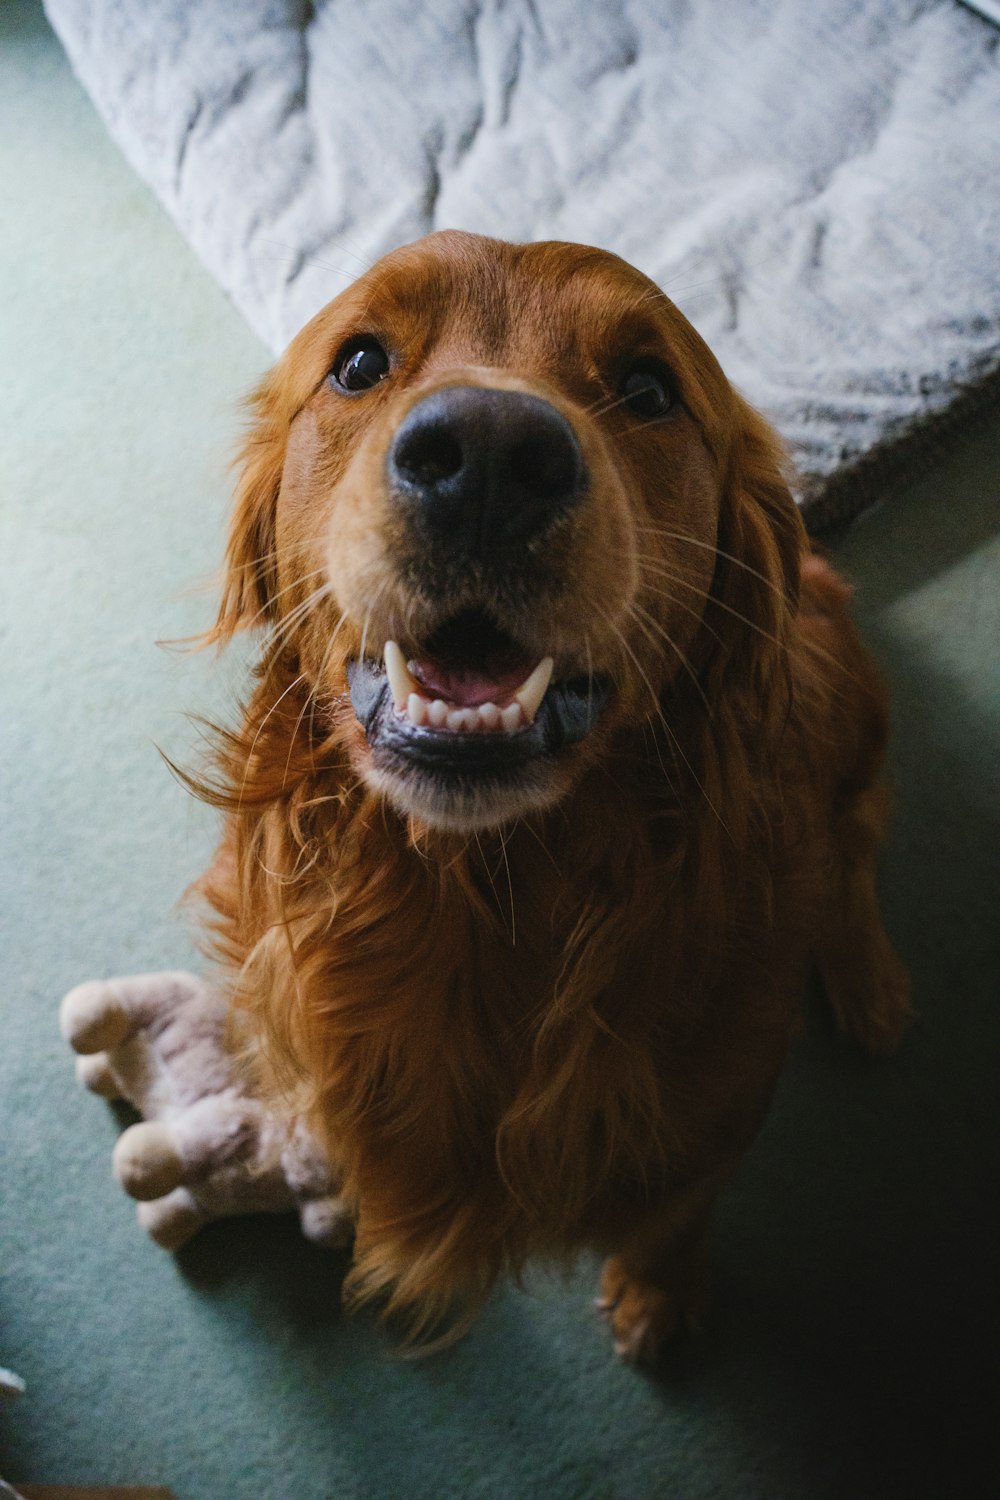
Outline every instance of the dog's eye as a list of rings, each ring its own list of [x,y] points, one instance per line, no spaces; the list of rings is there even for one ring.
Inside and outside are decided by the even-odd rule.
[[[382,346],[372,336],[356,340],[337,357],[331,376],[333,383],[341,389],[351,393],[363,392],[377,385],[389,373],[389,358]]]
[[[644,362],[627,370],[619,386],[619,393],[628,409],[643,419],[651,419],[663,416],[673,407],[675,398],[670,376],[663,367],[654,362]]]

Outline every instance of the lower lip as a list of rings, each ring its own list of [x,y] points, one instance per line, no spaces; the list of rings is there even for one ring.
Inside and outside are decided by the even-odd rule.
[[[565,747],[581,740],[595,727],[611,692],[603,680],[595,680],[586,694],[572,692],[564,685],[554,684],[546,694],[532,723],[515,731],[465,732],[418,725],[396,714],[385,673],[368,662],[354,662],[347,668],[352,703],[377,759],[397,764],[401,761],[435,773],[471,779],[512,774],[542,756],[553,756]]]
[[[400,760],[432,773],[466,780],[510,774],[549,752],[551,736],[547,731],[548,716],[544,702],[532,723],[512,732],[467,732],[436,728],[430,725],[417,725],[396,713],[387,683],[375,714],[366,731],[377,761],[396,762]]]

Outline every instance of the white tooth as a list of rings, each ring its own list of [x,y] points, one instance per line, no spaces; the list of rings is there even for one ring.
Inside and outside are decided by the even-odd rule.
[[[410,672],[403,654],[395,641],[387,640],[384,649],[384,662],[394,706],[398,712],[402,712],[410,695],[419,689],[419,685]]]
[[[484,703],[479,706],[480,727],[486,731],[494,731],[499,728],[501,721],[501,711],[494,703]]]
[[[449,730],[459,732],[463,730],[465,721],[465,709],[452,709],[448,711],[446,722]]]
[[[419,693],[411,692],[407,700],[406,709],[409,719],[416,725],[423,725],[427,721],[429,704]]]
[[[554,666],[553,658],[546,656],[538,664],[514,695],[515,700],[522,708],[526,722],[532,723],[550,682]]]
[[[448,706],[442,699],[435,699],[428,705],[428,719],[431,725],[439,728],[445,725],[448,717]]]
[[[501,712],[500,717],[504,731],[509,734],[518,730],[522,725],[524,718],[521,704],[516,700],[505,707]]]

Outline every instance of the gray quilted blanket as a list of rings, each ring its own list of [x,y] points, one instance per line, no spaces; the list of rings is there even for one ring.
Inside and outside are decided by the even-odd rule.
[[[954,0],[746,0],[739,4],[685,0],[315,0],[46,0],[48,14],[113,137],[252,324],[276,351],[328,299],[384,250],[438,227],[457,226],[513,239],[563,237],[613,248],[653,276],[706,336],[735,383],[771,416],[791,445],[816,522],[855,510],[872,495],[898,445],[956,406],[989,411],[1000,387],[1000,32]]]

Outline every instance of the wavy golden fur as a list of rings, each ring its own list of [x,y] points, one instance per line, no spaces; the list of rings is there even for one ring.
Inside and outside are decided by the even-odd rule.
[[[262,653],[241,727],[219,734],[217,768],[199,790],[227,811],[224,844],[200,888],[213,910],[216,942],[267,1086],[307,1111],[337,1166],[358,1227],[349,1295],[379,1297],[423,1333],[477,1306],[498,1275],[590,1243],[609,1253],[602,1296],[621,1353],[650,1358],[680,1322],[694,1322],[704,1299],[703,1244],[710,1204],[759,1125],[797,1021],[808,968],[818,962],[841,1024],[874,1051],[892,1046],[907,1013],[907,980],[880,926],[873,881],[886,804],[878,780],[886,722],[884,690],[846,615],[847,588],[809,550],[773,431],[732,389],[706,346],[673,305],[637,271],[599,250],[557,243],[518,246],[446,232],[391,254],[310,322],[254,395],[215,640],[262,627]],[[380,772],[346,687],[350,662],[380,657],[388,638],[417,652],[449,609],[485,608],[530,653],[553,656],[556,673],[609,681],[611,698],[591,734],[545,760],[525,794],[490,793],[455,825],[407,781]],[[455,386],[530,393],[571,426],[586,466],[586,490],[571,517],[503,570],[473,561],[443,596],[385,478],[393,435],[420,400]],[[388,375],[358,395],[328,378],[362,335],[390,352]],[[670,373],[670,411],[652,420],[636,414],[623,380],[636,363]]]

